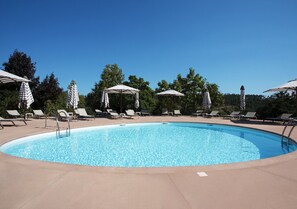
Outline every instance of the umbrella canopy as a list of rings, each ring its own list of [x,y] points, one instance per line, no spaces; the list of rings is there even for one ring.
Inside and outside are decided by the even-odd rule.
[[[7,72],[2,70],[0,70],[0,83],[4,83],[19,82],[30,82],[30,80],[23,78],[13,74]]]
[[[174,90],[168,90],[158,93],[157,94],[157,95],[162,96],[186,96],[184,94]]]
[[[102,92],[101,102],[101,106],[103,106],[105,108],[109,107],[109,97],[107,92],[105,91]]]
[[[284,84],[274,88],[264,91],[265,94],[265,92],[278,91],[293,90],[297,91],[297,79],[289,81],[288,82]]]
[[[140,90],[134,88],[121,84],[114,86],[109,88],[104,91],[107,93],[120,93],[121,95],[124,94],[134,94],[139,93]],[[122,113],[122,95],[121,98],[121,105],[120,110]]]
[[[241,110],[245,110],[246,103],[245,102],[245,89],[243,85],[242,85],[240,89],[240,108]]]
[[[68,87],[67,98],[67,107],[73,107],[75,110],[78,106],[79,98],[77,86],[75,81],[73,79]]]
[[[34,99],[29,86],[28,82],[22,82],[19,93],[19,109],[22,105],[25,109],[28,109],[33,102],[34,102]]]
[[[204,109],[210,109],[211,107],[211,100],[210,95],[208,90],[204,93],[203,100],[203,104],[202,104]]]
[[[111,87],[107,89],[106,90],[107,93],[114,93],[129,94],[134,94],[138,92],[139,92],[139,90],[125,85],[121,84],[119,85],[118,85]]]

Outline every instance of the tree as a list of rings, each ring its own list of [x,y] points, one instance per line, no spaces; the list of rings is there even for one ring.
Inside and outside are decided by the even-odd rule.
[[[25,52],[19,52],[16,49],[12,55],[11,54],[7,62],[3,63],[4,71],[6,71],[12,73],[21,77],[25,77],[25,76],[30,80],[31,80],[30,84],[29,84],[34,97],[35,97],[35,91],[36,87],[39,83],[39,77],[35,77],[36,67],[35,68],[35,63],[32,63],[31,58],[24,53]],[[4,116],[6,113],[6,107],[8,107],[16,109],[18,106],[18,93],[20,87],[20,83],[9,83],[4,85],[0,85],[0,115]]]
[[[124,76],[122,72],[122,68],[121,70],[116,63],[112,65],[108,64],[109,65],[106,65],[101,74],[100,78],[101,78],[98,83],[95,83],[95,85],[91,92],[87,95],[85,99],[86,105],[92,109],[97,109],[99,108],[101,104],[101,100],[102,92],[107,88],[111,87],[115,85],[120,84],[124,81]],[[110,103],[114,109],[119,109],[120,105],[119,100],[119,95],[115,95],[115,96],[110,97]]]
[[[217,84],[208,83],[205,78],[204,78],[197,73],[196,75],[194,68],[190,68],[188,73],[185,78],[180,74],[177,75],[177,79],[172,82],[174,83],[168,83],[164,80],[158,83],[158,87],[155,92],[160,92],[169,89],[174,89],[186,95],[180,98],[172,97],[173,98],[163,97],[158,97],[158,101],[157,108],[160,110],[163,107],[169,106],[169,109],[181,109],[183,114],[190,114],[198,109],[202,109],[202,105],[203,93],[205,90],[206,85],[211,95],[212,103],[212,107],[215,108],[221,107],[223,103],[223,95],[219,92]]]
[[[49,102],[55,104],[58,100],[63,90],[63,89],[59,87],[59,83],[58,80],[52,72],[50,76],[47,75],[43,81],[37,86],[35,96],[35,102],[33,103],[33,107],[42,109],[44,108],[46,103],[49,104],[48,100],[52,102]],[[66,97],[64,101],[66,107]]]
[[[3,63],[4,70],[11,73],[19,76],[24,77],[26,76],[28,79],[32,81],[30,84],[31,89],[34,94],[35,87],[39,84],[39,77],[35,77],[36,67],[35,68],[36,63],[33,63],[30,56],[27,56],[24,52],[20,52],[16,50],[15,50],[12,55],[10,55],[8,62]],[[10,88],[14,88],[19,85],[13,84],[11,84]]]

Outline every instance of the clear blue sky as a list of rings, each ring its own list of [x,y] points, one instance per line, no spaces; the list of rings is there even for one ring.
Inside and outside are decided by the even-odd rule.
[[[211,0],[205,1],[146,0],[124,0],[69,1],[57,0],[46,1],[34,0],[0,0],[0,23],[1,27],[0,40],[0,64],[6,62],[15,49],[24,52],[31,57],[37,68],[36,74],[43,79],[52,72],[58,77],[61,86],[65,89],[72,79],[76,80],[80,94],[87,94],[99,80],[102,70],[106,64],[118,64],[127,79],[129,75],[135,75],[149,81],[152,88],[156,88],[158,81],[164,79],[171,83],[179,73],[185,76],[191,66],[209,82],[218,84],[221,93],[239,93],[240,85],[245,85],[247,94],[261,94],[265,90],[279,85],[297,77],[297,0]]]

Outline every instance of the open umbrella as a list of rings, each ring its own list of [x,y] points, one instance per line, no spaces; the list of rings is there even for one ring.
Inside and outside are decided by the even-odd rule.
[[[28,83],[29,82],[22,82],[19,93],[19,108],[23,107],[27,110],[34,101],[34,99]]]
[[[296,102],[296,108],[297,106],[297,79],[289,81],[288,82],[277,87],[264,91],[264,93],[267,92],[281,91],[285,91],[287,90],[291,91],[295,91],[294,94],[295,92]]]
[[[210,95],[208,90],[206,90],[203,97],[203,104],[202,104],[204,109],[207,110],[205,109],[210,109],[211,107],[211,100]]]
[[[159,96],[170,96],[175,97],[175,96],[179,97],[182,96],[186,96],[182,93],[178,92],[179,91],[168,89],[170,90],[166,90],[162,92],[156,94]],[[167,100],[167,104],[168,106],[168,101]],[[170,109],[168,107],[166,108]]]
[[[122,84],[120,84],[109,88],[104,91],[107,93],[117,93],[121,94],[121,101],[120,110],[122,113],[122,94],[135,94],[139,92],[139,90]]]
[[[68,87],[67,98],[67,107],[73,107],[75,110],[78,106],[79,98],[77,86],[75,81],[73,79]]]
[[[169,90],[164,91],[159,93],[157,93],[157,95],[162,96],[186,96],[182,93],[178,92],[179,91],[169,89]]]
[[[245,110],[246,103],[245,102],[245,89],[243,85],[242,85],[240,89],[240,108],[241,110]]]
[[[4,83],[19,82],[29,82],[31,81],[25,78],[23,78],[19,76],[15,75],[11,73],[5,72],[7,71],[0,70],[0,83]]]

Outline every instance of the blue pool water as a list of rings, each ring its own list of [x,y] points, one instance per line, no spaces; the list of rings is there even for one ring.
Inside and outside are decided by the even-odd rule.
[[[3,145],[0,150],[7,154],[24,158],[46,161],[63,163],[96,166],[139,167],[193,166],[220,164],[249,161],[277,156],[291,152],[297,149],[296,143],[291,142],[289,148],[282,145],[280,136],[262,131],[245,128],[221,125],[216,125],[192,123],[148,123],[144,124],[114,125],[71,130],[71,137],[56,138],[56,133],[45,134],[28,137],[16,140]]]

